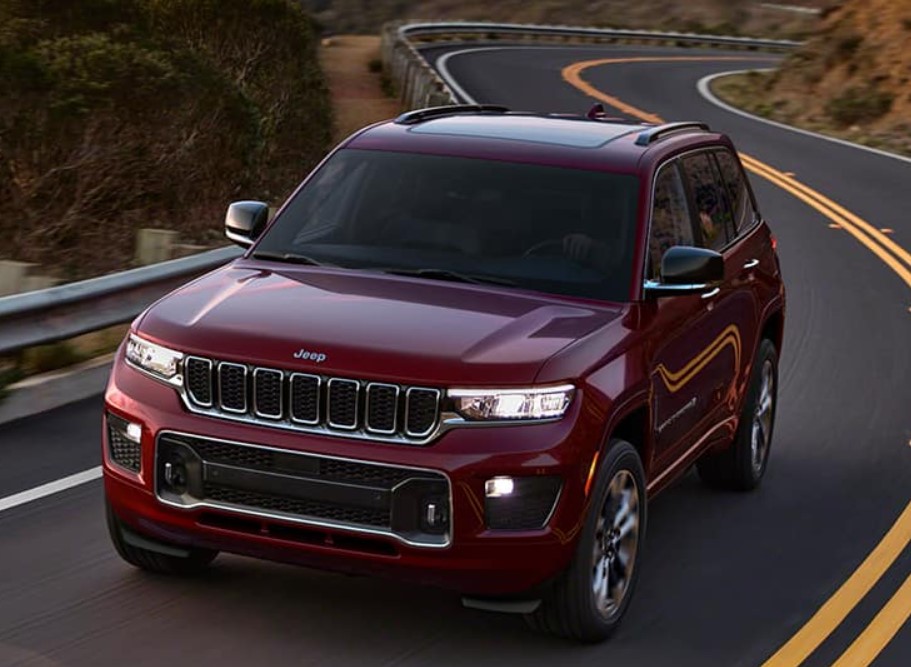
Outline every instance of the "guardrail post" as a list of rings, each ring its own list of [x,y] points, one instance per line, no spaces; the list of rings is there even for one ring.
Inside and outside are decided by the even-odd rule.
[[[16,294],[25,291],[24,287],[30,270],[35,264],[25,262],[9,260],[0,260],[0,296]]]
[[[177,241],[178,232],[171,230],[144,228],[138,230],[135,257],[135,264],[140,265],[148,265],[172,259],[172,248]]]

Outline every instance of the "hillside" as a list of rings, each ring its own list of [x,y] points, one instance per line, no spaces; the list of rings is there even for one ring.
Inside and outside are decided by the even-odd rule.
[[[327,92],[316,54],[317,41],[310,18],[290,0],[0,0],[0,206],[1,258],[38,262],[61,278],[71,279],[127,267],[132,259],[135,228],[147,226],[179,230],[183,239],[200,242],[217,238],[226,203],[239,197],[280,201],[327,149],[331,123]]]
[[[493,3],[483,0],[299,0],[330,32],[343,33],[352,32],[377,33],[385,21],[414,18],[421,19],[479,20],[661,29],[752,35],[797,36],[804,35],[816,25],[816,16],[767,6],[753,0],[637,0],[502,0]],[[838,0],[789,0],[780,4],[825,7]]]
[[[833,133],[866,143],[885,147],[911,154],[911,50],[906,46],[911,38],[911,0],[847,0],[843,5],[826,16],[817,34],[802,48],[788,57],[777,72],[767,75],[756,75],[720,83],[716,91],[737,103],[781,121]]]

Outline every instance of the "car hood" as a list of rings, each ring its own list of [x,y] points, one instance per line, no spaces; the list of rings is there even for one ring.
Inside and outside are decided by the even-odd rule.
[[[139,332],[158,342],[190,354],[285,369],[400,382],[439,385],[482,383],[520,384],[533,382],[542,364],[565,347],[620,316],[619,308],[584,305],[514,290],[315,267],[267,268],[240,260],[180,288],[151,307],[138,324]]]

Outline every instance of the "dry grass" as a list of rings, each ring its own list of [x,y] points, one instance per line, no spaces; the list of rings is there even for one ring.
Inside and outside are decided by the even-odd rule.
[[[380,37],[361,35],[344,35],[325,40],[320,49],[320,58],[329,86],[334,119],[333,135],[336,143],[364,126],[397,115],[401,109],[399,102],[385,95],[382,88],[382,72],[371,71],[371,62],[380,59]]]
[[[911,96],[907,92],[911,79],[911,53],[906,46],[911,34],[911,0],[848,0],[842,7],[829,13],[817,34],[803,47],[789,56],[777,72],[766,74],[733,75],[716,81],[713,89],[722,99],[764,117],[871,146],[911,155]]]

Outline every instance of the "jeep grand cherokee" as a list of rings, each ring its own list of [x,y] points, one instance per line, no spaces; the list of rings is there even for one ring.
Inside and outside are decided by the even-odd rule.
[[[416,111],[360,131],[332,152],[270,220],[266,204],[248,201],[231,204],[226,217],[226,236],[248,249],[242,257],[164,297],[136,319],[120,350],[107,389],[103,447],[107,514],[112,540],[123,559],[146,570],[188,574],[203,569],[222,551],[340,571],[382,575],[455,589],[469,606],[522,613],[533,627],[591,642],[608,636],[625,614],[640,568],[649,499],[694,464],[711,486],[750,490],[764,477],[772,436],[785,297],[773,241],[730,140],[697,122],[653,126],[588,116],[515,113],[494,106],[457,106]]]

